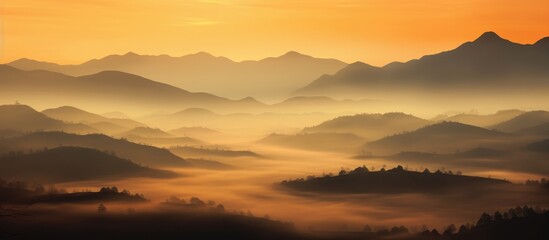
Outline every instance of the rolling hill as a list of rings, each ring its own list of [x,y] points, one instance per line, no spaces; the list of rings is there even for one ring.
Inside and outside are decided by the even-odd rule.
[[[455,152],[461,149],[469,149],[482,146],[487,147],[498,142],[510,139],[507,134],[470,125],[453,122],[443,122],[424,127],[411,132],[389,136],[373,142],[367,143],[364,147],[365,150],[372,152],[396,153],[404,151],[442,152]]]
[[[536,126],[522,129],[518,131],[516,132],[520,134],[532,135],[549,137],[549,122],[547,122]]]
[[[194,138],[186,137],[143,137],[135,135],[128,135],[123,138],[136,143],[144,144],[158,147],[162,148],[176,146],[201,146],[207,144],[206,142]]]
[[[365,99],[357,100],[346,99],[340,100],[324,96],[298,96],[294,97],[291,97],[273,105],[269,106],[268,110],[275,112],[295,113],[326,112],[354,112],[358,109],[378,107],[382,104],[378,101]]]
[[[102,151],[113,152],[118,156],[122,158],[129,159],[134,162],[142,165],[154,167],[188,167],[192,166],[189,162],[173,154],[167,150],[150,146],[142,145],[127,141],[115,139],[102,134],[77,135],[59,132],[38,132],[14,138],[0,140],[0,153],[7,153],[11,151],[18,151],[39,150],[46,148],[53,148],[61,146],[70,146],[96,149]]]
[[[109,178],[144,177],[165,178],[174,177],[178,175],[168,171],[152,169],[140,166],[130,161],[93,149],[77,147],[60,147],[56,148],[23,155],[8,155],[0,159],[0,174],[6,178],[30,181],[45,182],[64,182],[90,180]]]
[[[231,157],[229,158],[238,157],[264,158],[263,156],[251,151],[239,150],[231,150],[216,148],[208,148],[186,147],[173,147],[168,149],[173,153],[180,156],[195,157],[205,158],[210,157]]]
[[[181,137],[187,137],[199,139],[203,139],[207,141],[210,141],[215,140],[221,138],[225,136],[225,134],[216,130],[204,127],[182,127],[168,131],[170,134]]]
[[[76,106],[94,111],[117,111],[121,109],[127,112],[140,113],[151,111],[167,110],[171,111],[185,108],[204,107],[221,111],[228,109],[245,111],[263,107],[265,105],[250,98],[240,100],[231,100],[205,93],[194,93],[162,83],[153,81],[136,75],[114,71],[105,71],[89,75],[75,77],[53,72],[39,70],[31,71],[24,71],[5,65],[0,65],[1,84],[0,93],[0,102],[14,102],[15,100],[38,107],[62,106],[69,102]]]
[[[157,128],[141,127],[137,127],[126,132],[120,133],[120,137],[136,136],[148,138],[167,138],[174,137],[173,135],[163,131],[163,130]]]
[[[527,112],[507,121],[491,126],[491,128],[504,132],[516,132],[525,129],[535,127],[542,124],[549,122],[549,112],[545,111],[530,111],[532,112]]]
[[[451,116],[447,117],[441,120],[463,123],[464,124],[472,125],[480,127],[488,127],[511,119],[520,115],[524,113],[524,111],[518,110],[503,110],[497,112],[493,114],[484,115],[476,114],[468,114],[464,113]]]
[[[531,151],[549,154],[549,139],[544,139],[544,140],[537,142],[532,143],[527,145],[526,148],[527,149]]]
[[[364,144],[365,140],[362,138],[353,134],[347,133],[312,133],[310,134],[299,134],[295,135],[277,134],[271,134],[264,138],[258,141],[258,143],[279,146],[298,149],[318,151],[354,151],[358,150],[360,146]]]
[[[130,119],[116,118],[110,118],[106,117],[79,109],[71,106],[63,106],[58,108],[48,109],[41,112],[44,114],[52,118],[61,120],[67,122],[77,123],[81,123],[86,124],[92,126],[96,126],[96,128],[110,134],[117,133],[124,131],[123,129],[128,130],[132,128],[141,127],[145,125],[138,122]]]
[[[424,126],[430,123],[429,121],[410,115],[402,113],[388,113],[384,114],[361,114],[350,116],[344,116],[333,119],[312,127],[304,128],[302,132],[307,133],[350,133],[358,135],[366,139],[374,140],[385,136],[399,133],[405,131],[411,131]]]
[[[41,113],[26,105],[15,104],[17,105],[0,105],[0,129],[5,130],[9,130],[17,132],[51,131],[62,131],[76,133],[97,133],[99,130],[83,124],[68,123],[55,119],[49,117]]]

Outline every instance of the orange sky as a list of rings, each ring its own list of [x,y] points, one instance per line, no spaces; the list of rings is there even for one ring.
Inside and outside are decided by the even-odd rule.
[[[348,62],[362,61],[376,65],[382,65],[395,60],[402,61],[453,48],[465,41],[472,40],[485,31],[495,31],[503,37],[521,43],[532,43],[544,36],[549,36],[549,0],[543,0],[338,0],[234,0],[37,0],[0,0],[0,62],[6,62],[24,57],[61,63],[77,63],[111,54],[132,51],[142,54],[167,54],[176,56],[203,51],[237,60],[258,59],[269,56],[276,56],[292,50],[319,57],[334,57]]]

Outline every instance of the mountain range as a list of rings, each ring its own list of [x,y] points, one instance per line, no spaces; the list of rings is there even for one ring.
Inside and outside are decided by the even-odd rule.
[[[466,95],[474,99],[490,100],[491,94],[500,93],[515,93],[520,99],[524,103],[536,97],[545,97],[549,87],[549,37],[544,38],[533,44],[518,44],[502,38],[493,32],[486,32],[474,41],[464,43],[455,49],[405,62],[394,62],[382,67],[376,67],[361,62],[357,62],[349,65],[332,75],[324,75],[303,88],[296,90],[292,95],[301,96],[318,96],[367,98],[376,99],[411,99],[410,96],[427,96],[431,102],[447,100],[454,95],[462,96]],[[529,95],[521,95],[523,90],[529,90]],[[498,98],[499,103],[504,100],[511,101],[510,97],[505,99]],[[463,105],[464,99],[457,103]]]
[[[78,65],[61,65],[22,58],[7,64],[23,70],[46,70],[61,73],[72,76],[90,75],[109,70],[120,71],[138,75],[195,92],[207,92],[221,96],[233,98],[243,98],[249,96],[262,97],[262,99],[281,99],[297,88],[305,85],[324,74],[332,74],[344,67],[347,63],[337,60],[316,58],[293,51],[277,57],[271,57],[260,60],[236,62],[224,57],[217,57],[204,52],[177,57],[162,55],[155,56],[147,55],[141,55],[131,52],[121,55],[110,55],[100,59],[94,59]]]

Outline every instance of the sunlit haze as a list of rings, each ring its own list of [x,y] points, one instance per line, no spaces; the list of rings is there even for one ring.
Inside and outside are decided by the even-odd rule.
[[[487,31],[495,31],[504,37],[520,43],[530,44],[549,34],[549,4],[544,0],[519,1],[475,0],[452,1],[446,0],[345,0],[341,1],[329,0],[282,1],[266,0],[214,0],[123,0],[119,1],[99,0],[72,1],[68,0],[3,0],[0,4],[1,37],[0,62],[8,62],[22,57],[64,64],[74,64],[116,53],[121,54],[131,51],[143,54],[179,56],[202,51],[239,61],[277,56],[292,50],[319,57],[339,59],[348,62],[362,61],[379,66],[395,61],[405,61],[452,48]]]

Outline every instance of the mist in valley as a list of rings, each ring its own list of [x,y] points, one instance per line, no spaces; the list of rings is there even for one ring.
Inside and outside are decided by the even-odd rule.
[[[114,53],[75,64],[46,59],[30,59],[21,51],[18,59],[2,60],[0,67],[0,239],[56,239],[69,237],[79,239],[335,239],[547,239],[549,223],[549,42],[546,36],[527,44],[511,33],[508,38],[489,31],[474,36],[466,35],[434,52],[432,48],[414,59],[380,66],[294,51],[254,60],[237,60],[204,52],[189,54]],[[199,5],[240,6],[250,13],[282,8],[283,4],[248,4],[219,1],[198,1],[182,4],[190,8]],[[175,24],[183,29],[197,27],[192,32],[225,25],[232,28],[231,22],[193,18],[192,23]],[[334,9],[363,9],[362,3],[332,5],[326,1],[310,11]],[[320,41],[324,52],[331,45],[316,39],[306,43],[312,47]],[[430,36],[433,44],[446,41],[443,36]],[[203,36],[205,40],[196,47],[206,46],[212,38]],[[397,42],[383,40],[385,46]],[[287,41],[276,41],[283,47]]]

